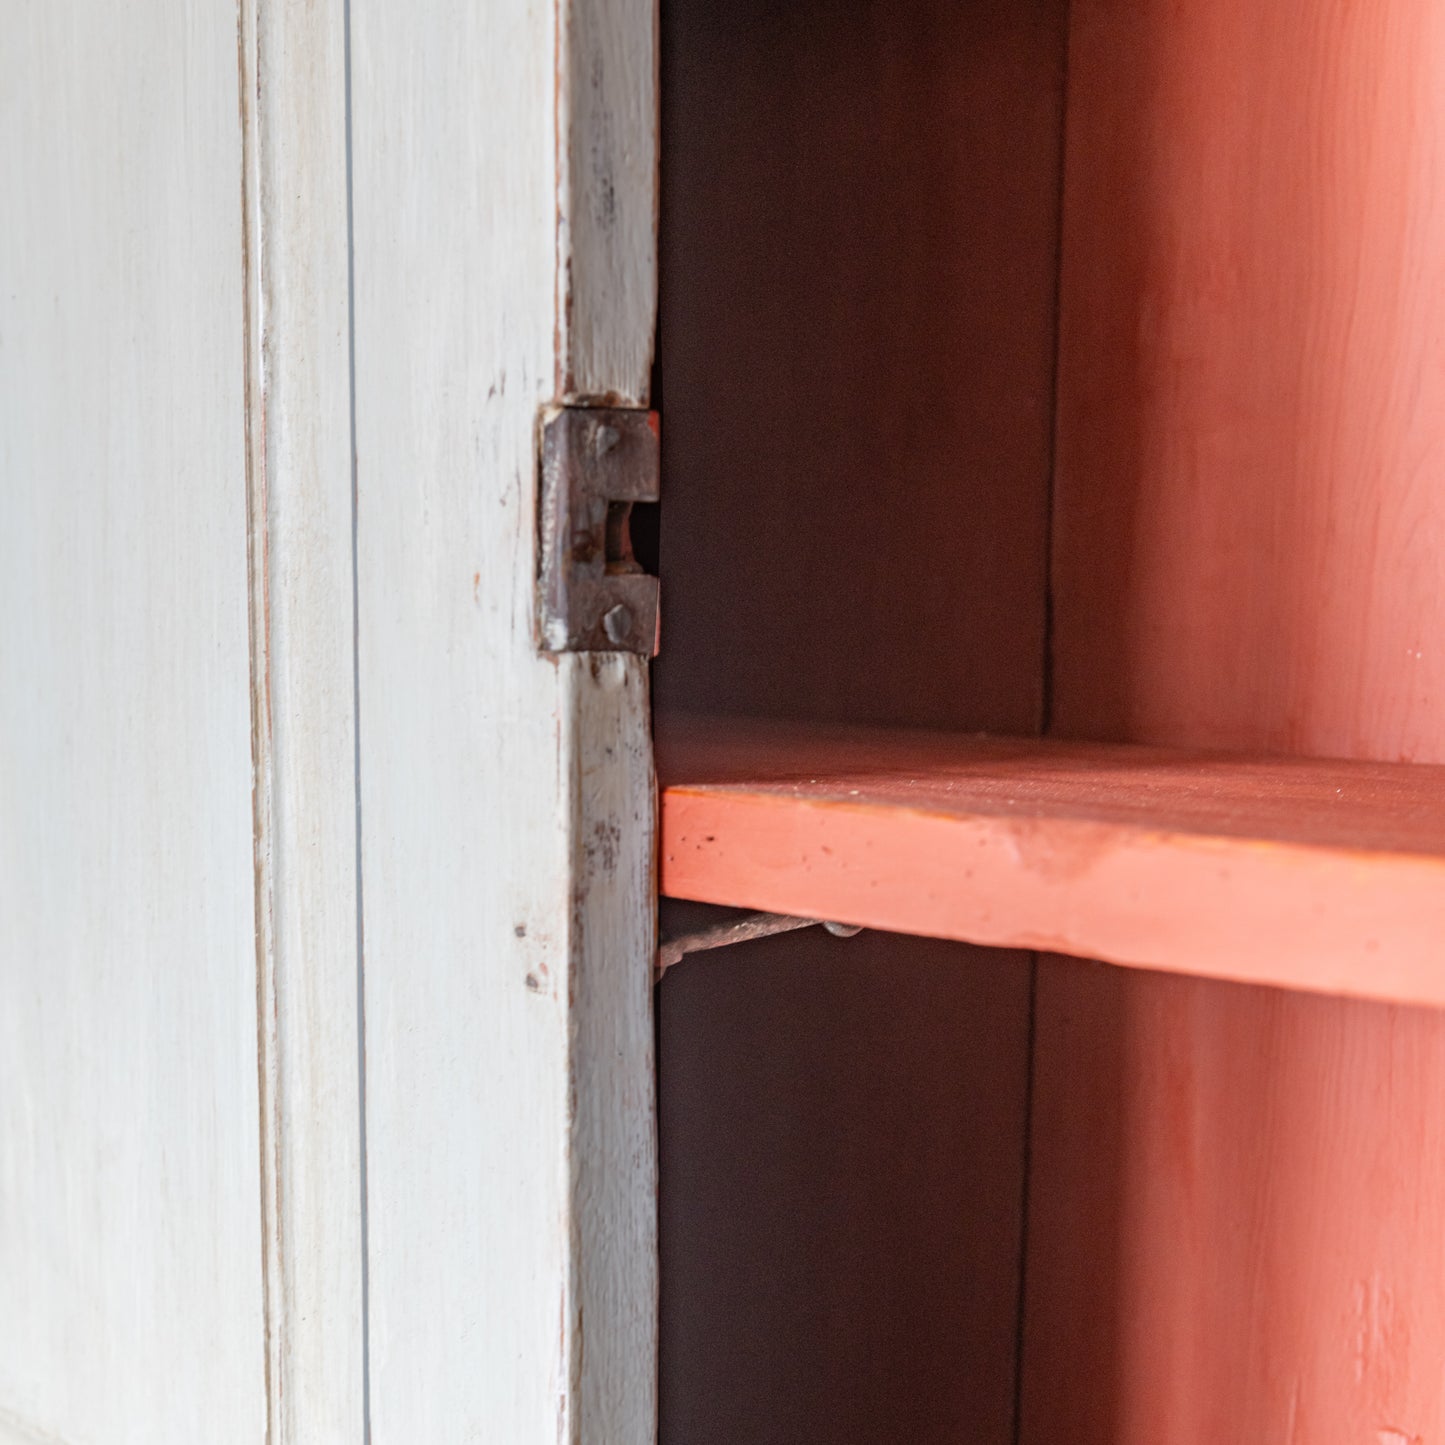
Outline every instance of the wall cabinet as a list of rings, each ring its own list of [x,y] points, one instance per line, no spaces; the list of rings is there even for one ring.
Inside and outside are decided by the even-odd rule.
[[[1428,0],[453,0],[197,3],[6,0],[0,166],[14,215],[0,237],[0,1439],[624,1445],[851,1441],[1407,1445],[1445,1432],[1445,965],[1445,272],[1445,10]],[[562,408],[660,414],[662,502],[634,510],[633,551],[661,577],[661,652],[579,650],[537,631],[541,422]],[[692,958],[653,988],[657,941],[722,909],[782,912],[865,926],[849,939],[809,929]]]

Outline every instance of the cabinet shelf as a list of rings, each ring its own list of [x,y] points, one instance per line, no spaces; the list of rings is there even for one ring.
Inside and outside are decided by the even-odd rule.
[[[833,919],[884,930],[1083,956],[1125,965],[1402,1002],[1445,1004],[1445,767],[1252,757],[1152,748],[755,722],[732,718],[663,718],[658,726],[661,781],[661,891],[674,898]]]

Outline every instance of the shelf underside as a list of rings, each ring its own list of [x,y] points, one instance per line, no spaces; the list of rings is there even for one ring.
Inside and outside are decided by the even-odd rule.
[[[833,920],[893,931],[1068,954],[1190,974],[1398,1001],[1445,1005],[1445,767],[1245,757],[1145,748],[674,717],[658,723],[659,767],[662,783],[661,890],[666,896]]]

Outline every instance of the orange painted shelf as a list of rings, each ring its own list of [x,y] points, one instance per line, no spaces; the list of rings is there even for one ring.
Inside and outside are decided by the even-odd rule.
[[[841,921],[884,930],[1069,954],[1159,970],[1413,1003],[1445,1004],[1445,766],[1262,758],[1146,748],[708,719],[663,718],[658,726],[661,809],[661,891],[667,896]]]

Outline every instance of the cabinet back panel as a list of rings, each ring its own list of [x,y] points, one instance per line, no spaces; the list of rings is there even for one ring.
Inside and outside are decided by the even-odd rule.
[[[1065,0],[662,0],[661,324],[656,396],[663,413],[663,649],[655,672],[659,713],[674,709],[1036,733],[1041,713]],[[779,939],[684,963],[659,990],[663,1445],[855,1440],[1004,1443],[1013,1433],[1030,970],[1028,957],[878,935],[844,942],[817,935]]]
[[[999,1445],[1013,1438],[1030,975],[1027,957],[877,932],[839,941],[819,929],[692,957],[670,972],[659,990],[662,1280],[661,1439],[664,1445],[976,1441]]]
[[[1272,0],[1075,0],[1072,10],[1061,302],[1053,701],[1056,728],[1069,736],[1438,762],[1445,759],[1445,569],[1445,412],[1439,404],[1445,366],[1445,12],[1432,0],[1281,5]],[[1059,960],[1039,966],[1023,1440],[1129,1445],[1275,1439],[1333,1443],[1435,1439],[1445,1427],[1445,1251],[1438,1225],[1445,1188],[1445,1016],[1111,970]]]
[[[663,650],[655,672],[659,708],[1035,733],[1040,712],[1052,399],[1064,6],[1061,0],[910,0],[901,5],[875,0],[667,0],[662,9],[663,97],[660,377],[664,419]]]

